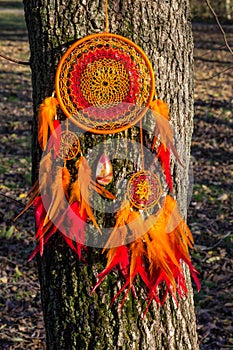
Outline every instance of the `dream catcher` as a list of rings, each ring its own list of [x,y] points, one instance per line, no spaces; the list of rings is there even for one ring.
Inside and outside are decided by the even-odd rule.
[[[40,177],[31,190],[29,200],[24,211],[34,204],[37,230],[36,237],[38,244],[32,254],[31,259],[38,251],[42,256],[44,246],[53,234],[59,232],[82,260],[82,251],[85,247],[85,223],[90,220],[101,235],[101,230],[90,205],[90,199],[93,192],[110,200],[116,199],[115,195],[108,191],[104,186],[109,184],[113,178],[113,171],[111,163],[105,150],[98,163],[95,181],[87,160],[83,154],[78,134],[69,130],[69,123],[91,133],[103,135],[115,134],[139,124],[141,152],[141,169],[129,177],[126,194],[115,217],[115,225],[107,240],[103,250],[107,257],[107,266],[97,277],[97,282],[93,289],[92,294],[115,266],[124,276],[125,282],[113,301],[123,292],[122,306],[130,290],[136,295],[134,284],[137,274],[146,286],[148,293],[148,306],[154,298],[158,304],[163,304],[170,292],[176,301],[176,293],[181,297],[188,293],[182,268],[182,261],[186,263],[198,287],[197,273],[191,262],[188,250],[193,244],[192,234],[179,213],[177,204],[171,195],[165,195],[159,176],[145,167],[143,149],[143,132],[142,123],[143,117],[149,109],[156,125],[151,148],[156,154],[156,158],[160,162],[168,189],[172,193],[172,178],[170,168],[170,156],[171,150],[179,163],[179,157],[173,143],[173,134],[169,121],[169,111],[166,103],[156,98],[154,73],[150,62],[145,53],[132,41],[122,36],[106,32],[87,36],[73,44],[65,53],[61,59],[57,69],[55,81],[55,93],[50,97],[45,98],[38,111],[38,142],[44,153],[40,166]],[[66,118],[64,130],[57,115],[58,107]]]

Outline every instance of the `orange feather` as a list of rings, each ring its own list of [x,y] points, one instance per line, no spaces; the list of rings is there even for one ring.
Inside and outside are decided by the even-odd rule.
[[[49,194],[50,193],[50,189],[53,181],[53,163],[52,152],[48,152],[42,159],[40,163],[39,174],[40,175],[39,180],[40,192],[43,193]]]
[[[188,249],[192,244],[192,235],[188,227],[180,215],[176,201],[171,196],[166,196],[163,207],[159,215],[153,226],[153,217],[151,223],[149,223],[150,228],[147,233],[149,237],[144,236],[147,246],[148,254],[148,258],[150,262],[150,272],[152,284],[149,294],[149,304],[153,298],[157,298],[156,289],[163,281],[166,287],[164,296],[161,302],[162,305],[170,292],[175,300],[176,300],[175,292],[177,291],[180,297],[184,296],[188,291],[183,273],[181,260],[183,260],[188,266],[192,276],[197,285],[199,291],[200,287],[200,284],[197,277],[197,272],[193,266],[189,254]]]
[[[130,244],[131,257],[130,262],[130,286],[131,284],[132,286],[134,273],[138,257],[142,259],[146,254],[146,252],[144,244],[142,238],[140,237]]]
[[[150,274],[153,280],[157,274],[158,268],[165,273],[168,278],[175,288],[175,282],[172,267],[175,266],[179,269],[180,267],[179,263],[176,258],[175,254],[170,245],[169,239],[166,230],[166,218],[162,210],[158,216],[154,216],[152,215],[147,219],[146,224],[150,227],[144,237],[147,247],[148,258],[150,265]]]
[[[99,194],[104,197],[108,199],[115,200],[116,198],[116,196],[114,195],[109,191],[99,184],[93,180],[91,178],[90,187],[90,188],[94,190]]]
[[[165,150],[165,152],[167,147],[171,149],[173,153],[176,157],[180,164],[182,164],[178,153],[173,143],[173,132],[169,122],[169,110],[167,104],[163,101],[158,99],[153,101],[152,101],[150,105],[152,112],[156,122],[156,130],[154,138],[154,140],[157,140],[158,136],[159,135],[160,135],[160,139],[162,144],[163,144]],[[152,146],[152,150],[153,150],[155,146],[155,142],[153,140]]]
[[[90,187],[89,189],[91,182],[91,170],[85,157],[82,156],[76,163],[75,165],[78,171],[77,176],[76,174],[76,179],[72,185],[71,188],[71,193],[69,203],[71,204],[75,202],[76,201],[80,202],[80,215],[82,216],[85,211],[86,213],[89,218],[100,233],[101,234],[102,234],[89,203],[90,199]]]
[[[65,167],[63,167],[62,170],[62,182],[63,190],[67,199],[68,199],[68,193],[69,187],[71,180],[71,176],[69,170]]]
[[[122,242],[122,234],[126,236],[127,231],[126,226],[127,220],[129,216],[131,206],[129,201],[125,199],[122,203],[120,208],[116,215],[116,220],[115,225],[107,241],[103,250],[103,252],[110,246],[115,245],[125,244],[125,242]],[[116,242],[119,242],[119,244],[116,244]]]
[[[64,168],[62,167],[57,167],[55,177],[53,182],[51,186],[51,200],[47,213],[46,217],[45,217],[43,226],[46,227],[50,220],[51,221],[56,225],[58,219],[62,214],[66,206],[66,200],[64,194],[62,179],[63,172]]]
[[[137,240],[138,238],[143,236],[146,231],[145,223],[141,214],[139,211],[130,210],[129,215],[126,221],[126,223],[131,234],[130,235],[128,238],[128,242],[129,241]]]
[[[172,232],[177,236],[177,240],[179,237],[180,243],[185,251],[188,252],[188,247],[192,248],[194,242],[192,234],[189,228],[180,214],[179,211],[177,203],[171,196],[166,196],[164,206],[164,212],[167,218],[167,223],[166,230],[168,233]]]
[[[168,237],[170,242],[171,247],[175,254],[177,259],[179,262],[182,260],[188,265],[190,272],[197,286],[197,289],[200,290],[200,283],[197,276],[198,273],[192,264],[188,248],[193,248],[193,237],[191,232],[189,228],[180,214],[178,208],[177,204],[175,200],[169,196],[167,196],[165,202],[165,213],[169,218],[167,226]],[[179,275],[175,277],[182,282],[177,286],[180,287],[179,294],[183,293],[187,293],[187,290],[184,277],[182,273],[179,273]]]
[[[52,153],[48,152],[42,159],[40,163],[40,177],[35,183],[28,194],[29,198],[29,199],[25,207],[17,216],[14,220],[14,221],[18,219],[21,215],[29,209],[34,202],[37,197],[41,192],[44,193],[49,193],[52,180]]]
[[[166,151],[166,146],[167,144],[172,142],[173,140],[173,134],[172,130],[170,126],[168,114],[169,114],[169,110],[167,104],[161,100],[157,99],[157,100],[152,101],[150,106],[154,117],[156,122],[156,129],[155,138],[157,139],[158,135],[160,134],[161,139],[161,143],[164,144],[165,149]]]
[[[53,124],[53,121],[56,115],[56,111],[58,103],[57,99],[53,97],[46,97],[39,107],[38,114],[38,141],[40,146],[42,150],[44,150],[46,146],[48,138],[48,128],[49,128],[51,132],[55,137],[56,139],[56,135]]]
[[[151,108],[153,112],[155,112],[159,114],[164,118],[167,120],[169,120],[169,109],[167,103],[159,99],[155,100],[153,100],[150,105]]]

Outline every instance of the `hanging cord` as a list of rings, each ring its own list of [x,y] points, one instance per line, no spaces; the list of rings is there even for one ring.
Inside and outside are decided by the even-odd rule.
[[[105,156],[107,153],[107,141],[106,136],[104,133],[103,145],[103,149]]]
[[[142,122],[142,118],[140,121],[140,140],[141,152],[141,156],[142,170],[144,171],[145,166],[144,161],[144,151],[143,146],[144,148],[143,143],[143,133]]]
[[[108,0],[105,0],[105,32],[107,32],[108,34],[109,30],[109,23],[108,8]]]
[[[70,132],[69,131],[69,122],[67,117],[65,122],[66,124],[66,133]]]

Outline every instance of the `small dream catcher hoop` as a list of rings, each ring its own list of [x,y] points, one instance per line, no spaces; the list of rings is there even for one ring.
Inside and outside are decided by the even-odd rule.
[[[127,194],[130,201],[133,207],[143,210],[152,208],[158,203],[163,193],[161,184],[159,178],[154,174],[150,171],[139,171],[141,172],[134,173],[129,180],[127,188]]]
[[[136,124],[144,115],[154,96],[155,82],[152,66],[149,60],[143,50],[130,40],[119,35],[108,33],[101,33],[88,36],[74,43],[66,52],[63,56],[58,66],[55,81],[56,93],[58,101],[65,115],[69,118],[77,125],[83,129],[94,133],[103,134],[116,133],[124,130]]]
[[[62,131],[60,137],[60,145],[58,155],[58,157],[66,161],[74,159],[80,152],[80,143],[79,139],[75,133],[68,130],[64,131]]]
[[[148,307],[153,299],[160,305],[164,303],[169,293],[176,299],[176,294],[182,297],[188,293],[182,267],[182,260],[186,263],[199,289],[200,287],[196,271],[192,264],[188,249],[193,246],[192,234],[180,214],[175,199],[163,192],[159,177],[150,170],[144,169],[143,138],[142,118],[150,108],[156,124],[154,137],[151,141],[151,150],[160,163],[163,170],[168,189],[172,193],[172,179],[170,167],[170,151],[179,161],[179,156],[173,143],[173,134],[169,121],[169,111],[166,103],[156,98],[155,81],[152,65],[143,50],[129,39],[116,34],[112,34],[107,32],[87,36],[74,43],[63,55],[58,66],[55,79],[55,96],[47,97],[39,107],[38,120],[38,142],[45,154],[40,165],[41,181],[35,183],[30,193],[29,201],[22,213],[34,203],[37,230],[36,239],[38,244],[32,254],[31,259],[38,251],[42,256],[44,246],[52,235],[57,233],[61,234],[72,250],[76,252],[79,258],[83,259],[82,252],[85,248],[85,222],[90,220],[101,234],[101,230],[89,203],[92,190],[109,200],[113,200],[117,197],[104,187],[110,183],[113,177],[113,170],[105,151],[99,162],[99,177],[93,180],[91,170],[86,159],[83,155],[79,139],[76,135],[68,130],[68,120],[84,130],[92,133],[105,135],[118,133],[140,123],[141,169],[132,175],[129,180],[125,197],[115,217],[115,225],[105,244],[103,252],[108,249],[106,267],[97,277],[97,282],[92,292],[97,288],[113,268],[117,267],[126,281],[115,296],[113,301],[124,291],[121,307],[131,289],[136,296],[134,285],[136,276],[140,276],[148,291]],[[64,132],[56,115],[58,104],[66,117],[66,129]],[[53,159],[63,158],[63,166],[53,166]],[[47,208],[42,197],[45,193]],[[106,9],[106,27],[108,18]],[[51,135],[48,143],[49,130]]]

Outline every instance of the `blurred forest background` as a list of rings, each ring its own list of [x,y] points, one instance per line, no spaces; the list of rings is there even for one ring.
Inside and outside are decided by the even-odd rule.
[[[221,23],[227,23],[231,24],[233,19],[233,1],[231,0],[211,0],[209,3],[216,13]],[[193,20],[196,22],[200,21],[201,22],[213,23],[213,15],[210,10],[205,0],[204,1],[198,0],[190,0],[192,15]]]
[[[195,249],[191,252],[194,263],[199,271],[202,288],[199,294],[194,290],[200,347],[203,350],[233,349],[233,277],[232,273],[233,259],[232,233],[233,221],[232,205],[233,195],[233,149],[232,140],[233,118],[233,56],[226,46],[223,36],[206,2],[199,0],[191,0],[194,43],[195,73],[194,81],[195,91],[195,106],[194,131],[192,145],[192,169],[194,177],[193,191],[188,213],[188,221],[195,239]],[[35,261],[28,263],[27,260],[33,246],[34,224],[31,210],[15,223],[12,220],[22,207],[31,184],[30,165],[31,120],[32,116],[31,79],[29,66],[15,64],[0,58],[0,126],[1,130],[0,145],[0,178],[1,182],[0,211],[0,312],[1,316],[0,327],[0,349],[45,349],[45,336],[40,301],[40,293]],[[30,56],[22,2],[18,0],[0,0],[0,53],[21,60],[28,61]],[[212,0],[211,4],[223,26],[229,45],[233,49],[233,0]]]

